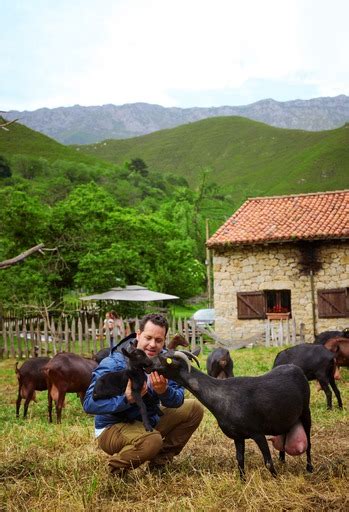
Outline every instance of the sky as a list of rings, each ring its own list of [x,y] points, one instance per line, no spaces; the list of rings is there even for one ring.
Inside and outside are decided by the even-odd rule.
[[[0,50],[0,110],[33,110],[44,107],[52,108],[79,104],[85,106],[144,102],[170,107],[200,107],[245,105],[267,98],[282,101],[349,94],[349,4],[347,0],[28,0],[0,0],[1,39]]]

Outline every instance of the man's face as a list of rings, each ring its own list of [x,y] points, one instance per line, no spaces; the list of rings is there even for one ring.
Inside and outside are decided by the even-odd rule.
[[[137,348],[144,350],[144,351],[148,357],[153,357],[159,354],[164,347],[166,335],[165,328],[154,324],[153,324],[149,319],[146,323],[143,331],[138,331],[136,336],[137,340]]]

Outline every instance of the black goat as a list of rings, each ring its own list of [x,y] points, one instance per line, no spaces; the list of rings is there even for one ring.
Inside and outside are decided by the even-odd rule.
[[[234,376],[233,371],[233,361],[228,350],[224,348],[215,348],[210,354],[207,359],[206,364],[207,370],[207,374],[214,378],[221,379],[229,378]]]
[[[337,330],[329,331],[324,331],[318,334],[315,338],[315,343],[318,344],[325,345],[325,343],[329,340],[333,338],[341,337],[342,338],[349,338],[349,328],[346,328],[341,331]]]
[[[294,364],[300,367],[309,381],[314,380],[318,380],[322,389],[326,395],[328,409],[332,409],[332,394],[329,385],[331,386],[337,399],[339,408],[342,409],[342,402],[340,393],[336,385],[334,377],[336,368],[335,363],[335,354],[331,352],[321,345],[304,343],[284,350],[278,353],[275,359],[273,367],[275,367],[286,364]]]
[[[145,370],[153,366],[151,359],[147,356],[143,350],[135,348],[131,345],[129,351],[122,347],[122,353],[127,359],[127,369],[118,371],[106,373],[99,378],[96,383],[94,388],[93,395],[94,400],[116,396],[124,394],[129,380],[131,380],[131,388],[133,397],[140,410],[144,426],[147,431],[152,431],[153,429],[150,424],[144,399],[151,404],[151,397],[149,396],[142,398],[141,392],[146,379]],[[157,413],[161,415],[163,414],[158,407]],[[156,404],[152,403],[153,407]]]
[[[293,455],[303,453],[306,449],[307,457],[306,470],[312,473],[310,432],[311,428],[311,414],[309,405],[310,395],[309,384],[302,370],[294,365],[285,365],[276,368],[264,375],[255,377],[233,377],[221,380],[213,378],[190,366],[188,357],[193,358],[193,354],[175,351],[171,353],[160,354],[152,359],[153,363],[153,369],[168,378],[172,379],[189,390],[205,406],[209,409],[216,418],[223,433],[234,440],[240,477],[244,478],[244,460],[245,440],[250,438],[255,441],[262,453],[266,466],[275,477],[276,473],[265,435],[284,436],[283,442],[280,450],[280,460],[285,461],[285,451]]]

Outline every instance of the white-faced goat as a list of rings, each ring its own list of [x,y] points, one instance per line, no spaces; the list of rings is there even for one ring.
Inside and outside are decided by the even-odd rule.
[[[332,394],[329,385],[331,386],[337,399],[339,408],[342,409],[342,402],[340,393],[336,385],[334,376],[336,368],[335,363],[335,353],[331,352],[321,345],[307,343],[303,343],[286,349],[278,353],[275,359],[273,367],[275,367],[286,364],[293,364],[299,366],[303,371],[308,381],[314,380],[318,380],[322,389],[326,395],[328,409],[332,409]]]
[[[206,362],[207,374],[214,378],[221,379],[225,379],[233,376],[233,360],[231,359],[230,352],[225,348],[220,347],[213,350],[209,355]]]
[[[188,352],[169,351],[152,358],[153,369],[187,388],[198,400],[212,412],[224,434],[234,440],[240,477],[244,478],[244,462],[245,440],[250,438],[254,440],[262,453],[266,466],[275,477],[276,473],[265,435],[278,436],[279,442],[282,438],[280,449],[280,460],[285,461],[285,452],[296,456],[306,451],[307,457],[306,469],[312,473],[310,432],[311,428],[311,416],[309,404],[310,396],[309,384],[302,370],[294,365],[280,366],[261,376],[251,377],[233,377],[221,380],[213,378],[192,367],[188,358],[193,359],[193,355]]]
[[[97,381],[94,388],[93,395],[94,400],[109,398],[124,394],[130,378],[132,395],[140,410],[144,426],[147,431],[153,431],[148,417],[146,405],[144,400],[152,400],[148,394],[144,399],[141,395],[142,388],[146,380],[146,376],[144,372],[148,368],[152,367],[152,361],[148,357],[143,350],[135,348],[131,345],[129,351],[122,347],[122,352],[127,361],[127,369],[108,373],[101,376]],[[161,415],[163,414],[158,408],[157,413]]]

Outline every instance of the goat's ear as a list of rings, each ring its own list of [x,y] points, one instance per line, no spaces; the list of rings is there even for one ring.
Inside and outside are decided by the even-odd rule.
[[[122,349],[121,349],[124,356],[128,357],[129,359],[130,355],[130,354],[123,346]]]
[[[200,353],[201,349],[202,348],[198,347],[193,351],[192,350],[192,354],[195,356],[198,356]]]

